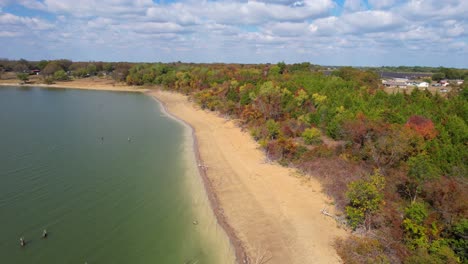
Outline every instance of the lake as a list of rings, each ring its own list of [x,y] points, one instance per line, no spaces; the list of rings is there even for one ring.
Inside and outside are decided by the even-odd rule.
[[[62,89],[20,88],[7,87],[0,90],[0,263],[230,263],[234,263],[234,254],[225,233],[217,223],[210,206],[199,175],[192,149],[192,140],[188,129],[162,112],[159,103],[144,94]],[[23,236],[27,243],[25,247],[20,247],[19,238]],[[40,236],[45,228],[49,236],[44,239]]]

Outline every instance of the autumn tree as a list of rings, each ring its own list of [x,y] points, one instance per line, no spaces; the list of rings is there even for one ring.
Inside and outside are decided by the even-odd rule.
[[[43,74],[46,75],[52,75],[56,72],[63,69],[58,62],[54,61],[50,61],[44,68],[42,71]]]
[[[270,81],[264,83],[260,88],[257,94],[252,95],[254,99],[254,104],[259,111],[264,115],[265,119],[276,119],[280,116],[281,112],[281,99],[282,95],[279,87],[273,84],[274,83]]]
[[[74,63],[70,60],[66,59],[62,59],[54,61],[66,72],[70,69],[68,68]]]
[[[131,67],[132,66],[128,63],[120,62],[116,64],[115,65],[114,70],[112,73],[112,78],[117,81],[125,81]]]
[[[432,139],[436,137],[438,133],[436,129],[435,128],[434,123],[429,119],[422,116],[416,115],[412,115],[408,120],[406,124],[406,126],[412,129],[422,136],[427,140],[428,140]]]
[[[414,133],[410,129],[406,129],[398,125],[392,125],[390,126],[378,128],[380,131],[375,130],[372,134],[367,134],[367,138],[364,145],[363,152],[364,158],[370,160],[380,168],[388,168],[396,166],[402,162],[405,162],[410,157],[416,155],[422,151],[423,147],[422,137]]]

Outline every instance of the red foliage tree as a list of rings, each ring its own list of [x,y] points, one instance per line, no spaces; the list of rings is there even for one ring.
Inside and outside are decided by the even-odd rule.
[[[422,116],[416,115],[412,115],[408,120],[405,126],[406,126],[417,132],[419,134],[425,138],[423,139],[429,140],[434,138],[438,135],[438,131],[436,130],[433,122],[429,119]]]

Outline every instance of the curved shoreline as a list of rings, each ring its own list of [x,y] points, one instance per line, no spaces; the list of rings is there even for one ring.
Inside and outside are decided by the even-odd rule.
[[[197,138],[195,132],[195,128],[190,124],[174,115],[169,111],[168,111],[166,103],[159,99],[148,89],[140,89],[136,90],[135,88],[129,86],[105,87],[87,86],[83,85],[82,87],[62,85],[52,85],[54,86],[47,85],[27,84],[23,85],[15,83],[0,83],[0,87],[15,87],[19,88],[24,87],[38,88],[65,89],[88,90],[108,91],[115,92],[138,92],[150,97],[160,104],[163,112],[171,118],[179,122],[190,129],[191,138],[193,143],[192,147],[198,171],[203,183],[204,191],[209,201],[210,208],[214,214],[217,222],[221,227],[225,233],[234,251],[235,259],[237,263],[248,263],[248,258],[243,243],[238,237],[234,230],[228,223],[224,214],[213,186],[207,175],[205,170],[197,164],[204,164],[201,156]]]
[[[63,82],[59,84],[53,84],[49,85],[43,84],[31,84],[9,83],[0,83],[0,87],[6,87],[31,88],[38,87],[36,88],[55,89],[66,89],[87,90],[111,91],[113,92],[135,92],[144,93],[149,91],[149,89],[134,87],[136,86],[111,86],[107,84],[102,84],[90,82],[81,82],[73,83],[76,81],[72,81],[68,82]]]
[[[335,221],[320,212],[324,209],[334,209],[333,201],[322,192],[322,184],[312,177],[305,181],[292,169],[283,167],[278,164],[265,162],[265,155],[249,134],[239,129],[233,122],[214,114],[198,109],[181,93],[159,89],[138,89],[128,86],[107,86],[103,83],[96,87],[94,82],[76,82],[62,88],[81,89],[75,86],[84,85],[84,89],[110,91],[127,91],[140,92],[157,100],[171,118],[190,127],[193,140],[194,162],[210,165],[208,172],[198,166],[199,171],[210,206],[217,222],[228,237],[231,249],[234,249],[235,261],[240,264],[252,262],[267,263],[342,263],[333,245],[336,238],[348,236],[347,232],[337,227]],[[19,86],[14,84],[6,84],[10,86]]]
[[[148,95],[160,104],[162,111],[166,114],[171,118],[181,123],[190,129],[191,133],[192,141],[193,142],[192,147],[195,157],[197,164],[199,175],[201,176],[205,190],[207,196],[212,210],[215,216],[218,223],[224,231],[229,239],[230,243],[234,249],[236,261],[238,263],[248,263],[248,258],[242,242],[238,237],[234,230],[228,223],[226,219],[220,206],[218,198],[214,189],[211,182],[208,177],[205,169],[199,164],[204,164],[201,156],[195,131],[195,128],[190,124],[174,115],[169,111],[168,111],[166,103],[158,99],[155,95],[148,92],[144,92],[144,94]]]

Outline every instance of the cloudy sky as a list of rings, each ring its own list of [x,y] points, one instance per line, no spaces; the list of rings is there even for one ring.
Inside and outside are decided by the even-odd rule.
[[[25,58],[31,60],[68,58],[75,61],[83,60],[168,62],[172,61],[199,62],[275,63],[281,61],[289,63],[308,61],[315,64],[330,65],[415,65],[468,67],[468,0],[250,0],[212,1],[200,0],[99,0],[0,0],[0,57],[12,59]]]

